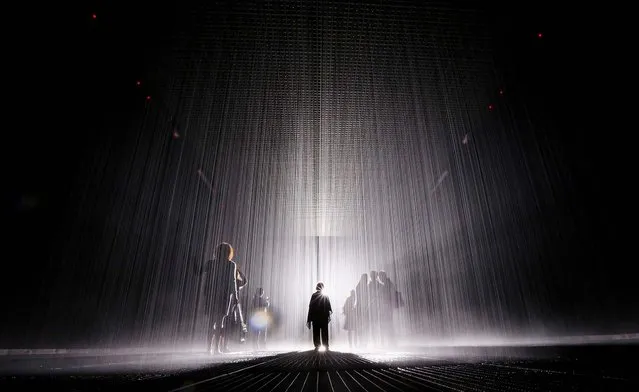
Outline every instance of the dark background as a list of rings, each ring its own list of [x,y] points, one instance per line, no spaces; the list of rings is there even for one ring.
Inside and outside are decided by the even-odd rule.
[[[4,115],[2,213],[3,272],[1,276],[2,346],[51,345],[50,340],[62,344],[84,340],[70,337],[71,332],[47,331],[47,311],[61,275],[82,270],[82,265],[65,265],[65,255],[78,244],[68,241],[71,225],[82,200],[96,196],[86,184],[91,181],[97,152],[107,144],[117,149],[119,134],[141,119],[146,107],[144,96],[159,94],[152,82],[176,31],[189,30],[188,2],[89,2],[77,7],[24,10],[7,48],[12,55],[4,62],[10,67],[5,76],[7,111]],[[545,164],[560,178],[554,182],[559,214],[544,218],[555,223],[558,234],[552,244],[557,256],[542,263],[550,273],[542,290],[553,300],[547,317],[565,320],[568,325],[578,325],[576,333],[637,332],[639,301],[635,286],[634,222],[635,218],[633,156],[633,122],[627,122],[630,103],[626,100],[625,71],[618,49],[627,40],[606,27],[610,23],[598,9],[561,10],[541,1],[515,5],[485,4],[494,39],[495,69],[515,118],[531,120],[536,137],[547,146]],[[86,307],[85,319],[68,319],[68,331],[82,331],[91,324],[92,310]],[[137,80],[143,81],[142,89],[135,86]],[[107,219],[97,214],[95,220]]]

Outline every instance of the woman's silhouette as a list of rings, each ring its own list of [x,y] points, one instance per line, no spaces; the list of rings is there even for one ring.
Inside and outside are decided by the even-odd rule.
[[[226,338],[228,325],[230,322],[229,318],[239,298],[239,292],[237,282],[238,276],[238,268],[233,260],[234,252],[233,247],[227,243],[222,243],[217,247],[214,260],[210,261],[208,280],[208,292],[207,299],[209,310],[210,323],[213,324],[209,327],[208,340],[208,351],[212,354],[228,351]]]

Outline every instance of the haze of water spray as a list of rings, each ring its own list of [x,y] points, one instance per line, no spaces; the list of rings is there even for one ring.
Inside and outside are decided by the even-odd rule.
[[[193,30],[176,37],[176,47],[158,78],[162,91],[148,105],[139,125],[119,134],[116,146],[96,158],[92,187],[104,193],[81,206],[77,238],[86,243],[73,256],[87,264],[75,274],[88,280],[85,306],[97,310],[94,341],[107,344],[124,341],[135,344],[202,342],[207,322],[201,306],[203,289],[202,266],[219,242],[228,241],[236,248],[236,261],[250,281],[242,296],[245,308],[256,287],[263,287],[278,317],[271,338],[311,342],[304,325],[308,300],[317,280],[323,280],[334,304],[333,337],[345,340],[341,307],[362,273],[384,269],[398,286],[406,305],[394,314],[398,334],[422,337],[509,334],[535,325],[529,303],[544,303],[543,291],[535,291],[525,277],[534,272],[536,233],[524,228],[539,203],[527,166],[538,163],[538,156],[523,156],[507,115],[486,111],[486,104],[498,81],[494,79],[489,41],[472,13],[425,6],[408,12],[402,6],[346,5],[338,10],[288,5],[285,10],[232,10],[200,9],[193,13]],[[426,13],[439,22],[424,25],[422,18]],[[70,277],[59,285],[73,284]]]

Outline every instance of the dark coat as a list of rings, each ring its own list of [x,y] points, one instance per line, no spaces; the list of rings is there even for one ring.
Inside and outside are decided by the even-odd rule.
[[[236,278],[237,274],[237,268],[235,263],[231,261],[225,261],[211,260],[207,266],[207,274],[205,294],[205,299],[208,310],[212,314],[225,314],[229,301],[231,295],[238,297],[239,291]]]
[[[312,294],[309,305],[308,315],[307,318],[307,322],[326,323],[330,322],[330,316],[332,312],[331,304],[328,296],[322,294],[321,291],[317,291]]]

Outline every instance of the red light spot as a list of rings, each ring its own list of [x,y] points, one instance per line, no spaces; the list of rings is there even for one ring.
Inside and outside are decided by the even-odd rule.
[[[148,101],[152,100],[151,99],[151,96],[147,96],[146,99]]]
[[[92,15],[92,19],[97,19],[97,16],[94,12]]]
[[[493,110],[494,106],[491,104],[488,105],[488,110],[491,111]]]
[[[138,86],[138,88],[141,84],[141,81],[137,80],[139,81],[136,81],[136,86]]]
[[[538,38],[543,38],[543,35],[540,31],[537,35]]]

